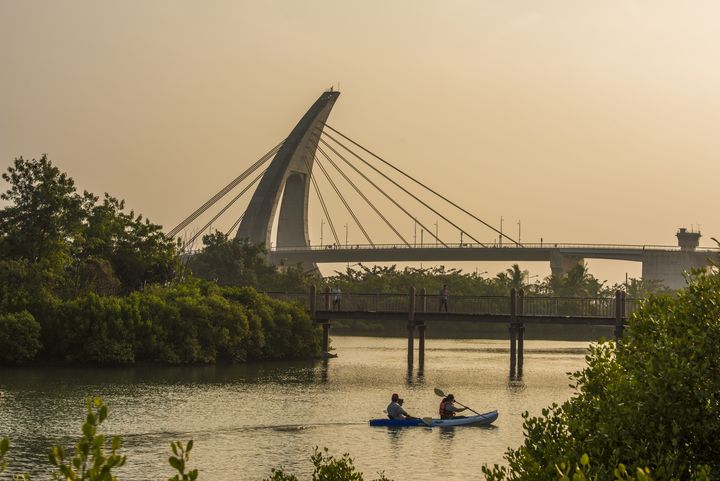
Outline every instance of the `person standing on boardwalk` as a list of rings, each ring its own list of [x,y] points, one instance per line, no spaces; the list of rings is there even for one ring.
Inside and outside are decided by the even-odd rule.
[[[439,293],[439,311],[442,312],[444,306],[445,313],[446,312],[448,312],[448,291],[447,284],[444,284],[442,288]]]
[[[336,311],[340,309],[340,306],[342,297],[342,293],[340,288],[336,285],[331,291],[332,295],[333,309],[334,310]]]

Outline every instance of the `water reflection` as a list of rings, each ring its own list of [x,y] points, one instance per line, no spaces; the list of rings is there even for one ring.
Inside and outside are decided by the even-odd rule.
[[[526,385],[521,378],[514,378],[510,377],[507,383],[507,388],[508,392],[513,393],[517,393],[521,392],[525,390],[527,386]]]
[[[102,428],[107,435],[121,435],[128,462],[118,474],[127,481],[168,478],[170,469],[167,463],[169,441],[195,439],[192,462],[208,480],[229,481],[241,478],[251,480],[266,478],[271,468],[281,465],[307,479],[312,469],[307,460],[313,446],[328,447],[332,454],[351,452],[359,469],[372,479],[372,474],[385,469],[389,479],[421,481],[477,479],[482,464],[502,463],[507,446],[517,446],[523,441],[522,411],[536,413],[553,402],[562,402],[572,394],[565,373],[583,367],[585,349],[578,343],[526,342],[526,366],[523,379],[508,379],[506,344],[498,341],[434,340],[424,369],[407,369],[406,346],[403,339],[337,337],[333,342],[342,356],[328,361],[259,363],[251,365],[183,366],[143,366],[103,369],[64,367],[0,368],[0,433],[12,438],[12,466],[37,478],[47,478],[47,454],[52,445],[73,446],[80,434],[86,395],[101,394],[110,408],[110,416]],[[461,427],[446,429],[420,427],[398,428],[370,428],[367,420],[380,417],[391,393],[402,391],[410,414],[437,417],[438,398],[431,388],[450,385],[471,406],[482,412],[497,409],[501,412],[495,429]]]

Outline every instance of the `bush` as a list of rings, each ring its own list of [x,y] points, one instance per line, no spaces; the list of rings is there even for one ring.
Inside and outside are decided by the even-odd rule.
[[[594,463],[588,470],[588,479],[614,480],[617,467],[622,463],[633,473],[648,467],[656,479],[700,479],[701,473],[720,472],[720,274],[697,274],[677,297],[651,297],[633,317],[620,343],[604,342],[590,349],[585,370],[573,374],[577,394],[560,406],[554,404],[538,417],[525,417],[526,440],[522,446],[506,453],[508,468],[496,467],[484,469],[489,480],[557,480],[557,466],[566,465],[587,453]]]
[[[40,325],[28,311],[12,314],[0,314],[0,364],[13,364],[26,362],[32,360],[41,347],[40,338]]]

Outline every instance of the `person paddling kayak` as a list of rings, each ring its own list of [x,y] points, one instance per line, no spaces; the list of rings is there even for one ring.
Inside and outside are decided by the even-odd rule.
[[[441,419],[454,419],[456,413],[464,411],[469,408],[465,407],[461,408],[455,407],[454,402],[454,394],[448,394],[441,402],[439,408],[439,414]]]
[[[395,420],[408,420],[419,419],[412,416],[403,409],[402,405],[403,401],[397,393],[393,393],[391,397],[391,403],[388,405],[386,410],[390,419]]]

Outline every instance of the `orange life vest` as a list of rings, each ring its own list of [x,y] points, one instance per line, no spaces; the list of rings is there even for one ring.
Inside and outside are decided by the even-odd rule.
[[[440,404],[439,410],[439,414],[441,419],[450,419],[454,417],[455,413],[445,407],[449,404],[452,404],[452,402],[443,400]]]

